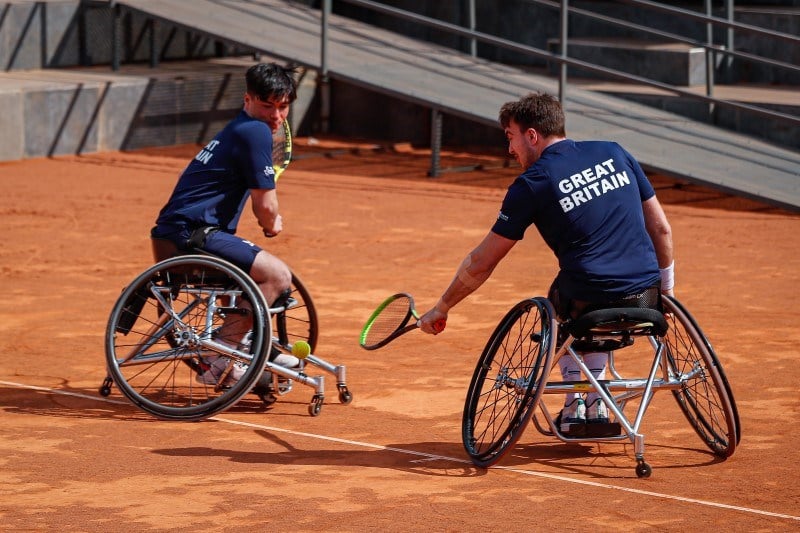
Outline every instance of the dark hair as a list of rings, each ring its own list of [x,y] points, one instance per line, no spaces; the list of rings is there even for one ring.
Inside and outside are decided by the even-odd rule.
[[[514,102],[508,102],[501,107],[499,118],[501,126],[505,129],[512,120],[524,131],[531,127],[545,137],[554,136],[565,136],[565,119],[562,107],[558,99],[551,95],[544,93],[530,93]]]
[[[276,63],[261,63],[252,66],[248,69],[245,76],[247,92],[255,96],[264,101],[277,97],[278,98],[288,97],[289,101],[292,102],[297,98],[297,83],[294,77],[296,69],[292,67],[284,67]]]

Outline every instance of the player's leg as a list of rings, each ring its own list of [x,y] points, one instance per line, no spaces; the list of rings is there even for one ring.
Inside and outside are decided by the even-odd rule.
[[[571,433],[575,425],[586,424],[586,401],[582,393],[574,392],[565,395],[564,405],[561,411],[560,421],[561,431],[565,433]],[[576,362],[568,355],[564,355],[558,361],[563,381],[580,381],[584,379],[580,370]]]
[[[206,234],[201,250],[226,260],[247,272],[260,289],[266,300],[270,305],[291,289],[292,274],[287,265],[277,257],[267,252],[257,245],[238,236],[221,231],[217,231]],[[220,335],[232,343],[247,344],[248,322],[229,316]],[[286,354],[281,354],[277,349],[270,352],[270,361],[291,368],[297,367],[300,362],[296,357]]]
[[[250,275],[259,286],[267,301],[271,304],[275,302],[280,296],[291,290],[292,274],[288,266],[281,260],[275,256],[261,249],[256,255],[249,271]]]
[[[586,399],[582,393],[574,392],[565,394],[564,405],[558,418],[560,422],[560,430],[566,434],[575,433],[579,434],[583,432],[583,426],[587,420]],[[562,297],[558,287],[558,278],[552,284],[548,294],[548,298],[552,304],[558,319],[563,321],[576,316],[585,304]],[[566,354],[558,359],[558,362],[563,381],[580,381],[584,378],[578,365],[573,358]],[[559,334],[559,346],[565,339],[563,332]]]
[[[313,354],[316,350],[319,334],[319,325],[315,306],[308,289],[294,272],[292,275],[291,290],[274,302],[271,311],[274,323],[273,340],[284,352],[291,352],[293,344],[298,341],[304,341],[308,343]]]
[[[609,422],[608,410],[606,406],[595,391],[592,391],[587,394],[586,401],[586,422],[590,424],[603,424]],[[583,354],[584,361],[594,377],[600,380],[604,380],[606,375],[606,371],[609,355],[607,352],[591,352]]]

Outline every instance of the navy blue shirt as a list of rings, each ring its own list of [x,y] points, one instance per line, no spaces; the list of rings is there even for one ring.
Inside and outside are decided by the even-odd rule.
[[[599,302],[640,292],[658,282],[660,278],[654,246],[645,226],[641,202],[654,196],[655,192],[637,161],[617,143],[602,141],[577,142],[567,139],[547,147],[539,159],[519,176],[508,189],[500,213],[491,231],[510,239],[521,240],[527,228],[533,223],[558,259],[560,271],[557,279],[559,290],[565,297],[592,302]]]
[[[156,224],[160,226],[194,228],[205,226],[217,226],[229,233],[235,233],[241,213],[250,194],[250,189],[275,189],[272,156],[272,133],[267,124],[252,118],[242,111],[199,152],[182,173],[170,198],[159,214]]]

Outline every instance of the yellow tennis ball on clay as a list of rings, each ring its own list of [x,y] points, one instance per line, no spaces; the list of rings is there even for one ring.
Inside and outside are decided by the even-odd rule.
[[[309,344],[305,341],[300,340],[294,343],[292,347],[292,354],[300,359],[305,359],[311,352],[311,348]]]

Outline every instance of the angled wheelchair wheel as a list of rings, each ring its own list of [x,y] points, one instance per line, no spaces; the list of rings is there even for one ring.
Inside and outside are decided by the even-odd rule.
[[[667,348],[666,359],[671,371],[678,377],[687,378],[683,387],[673,393],[681,409],[692,426],[703,441],[718,456],[727,457],[733,454],[740,439],[740,429],[738,412],[731,389],[722,367],[711,345],[689,312],[674,298],[664,297],[664,309],[670,327],[664,339]]]
[[[250,390],[263,371],[269,351],[270,316],[258,286],[239,268],[219,258],[197,255],[185,255],[161,261],[140,274],[123,291],[112,310],[106,332],[106,362],[110,378],[128,399],[143,410],[160,418],[178,420],[199,420],[221,412],[233,405]]]
[[[291,346],[300,339],[309,343],[313,354],[318,343],[319,327],[316,309],[309,292],[300,279],[293,272],[291,290],[287,302],[280,302],[270,310],[273,324],[272,340],[285,352],[291,352]]]
[[[500,322],[482,352],[470,384],[465,403],[462,424],[463,445],[474,464],[485,468],[499,461],[516,444],[529,421],[534,408],[539,402],[545,385],[544,378],[549,375],[554,349],[555,322],[551,304],[545,298],[534,298],[521,301],[512,308]]]

